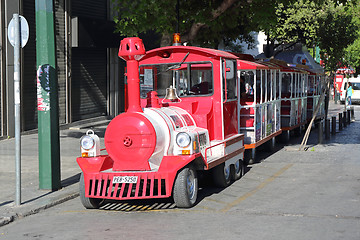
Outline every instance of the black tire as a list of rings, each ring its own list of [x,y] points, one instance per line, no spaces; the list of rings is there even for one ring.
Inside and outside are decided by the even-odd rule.
[[[231,173],[230,166],[227,168],[225,168],[225,163],[222,163],[214,168],[212,172],[212,176],[214,183],[217,187],[226,187],[230,185],[231,179]]]
[[[243,162],[242,160],[238,160],[233,166],[232,164],[231,173],[232,179],[235,181],[240,179],[244,174],[245,167]]]
[[[173,196],[174,201],[177,207],[182,208],[189,208],[195,205],[197,199],[198,189],[198,180],[196,172],[192,167],[185,167],[178,173],[174,183]]]
[[[283,131],[280,136],[281,138],[281,142],[284,143],[288,143],[290,140],[290,131],[288,130],[284,131]]]
[[[85,197],[85,189],[84,178],[83,173],[81,173],[79,187],[80,198],[81,202],[85,208],[90,209],[98,209],[102,203],[103,203],[104,199],[95,198],[91,198]]]
[[[268,152],[273,152],[275,148],[275,138],[272,138],[264,144],[265,150]]]

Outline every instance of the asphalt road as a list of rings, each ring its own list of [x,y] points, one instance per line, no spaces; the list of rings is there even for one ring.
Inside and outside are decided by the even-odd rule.
[[[307,151],[300,152],[295,151],[302,138],[293,138],[289,146],[278,145],[276,151],[271,154],[263,153],[261,163],[250,165],[244,177],[225,189],[214,188],[207,178],[203,179],[197,205],[190,209],[177,209],[170,199],[152,201],[108,202],[99,210],[85,210],[81,204],[79,197],[34,215],[19,220],[0,228],[0,239],[159,239],[274,239],[278,240],[319,239],[348,239],[360,240],[360,119],[336,135],[322,145],[315,145]],[[316,141],[315,135],[309,141]],[[355,108],[360,111],[360,105]]]

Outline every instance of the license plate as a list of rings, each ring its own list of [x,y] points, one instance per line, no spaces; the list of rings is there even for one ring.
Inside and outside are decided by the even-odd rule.
[[[114,176],[113,179],[113,183],[137,183],[138,177],[139,176]]]

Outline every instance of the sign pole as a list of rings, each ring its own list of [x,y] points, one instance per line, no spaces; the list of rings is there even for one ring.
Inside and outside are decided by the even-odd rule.
[[[21,140],[20,109],[20,25],[19,14],[13,14],[14,28],[14,87],[14,93],[15,115],[15,154],[16,188],[16,194],[15,201],[16,205],[21,205]]]
[[[15,130],[15,170],[16,180],[15,199],[15,203],[17,206],[21,204],[21,124],[20,97],[21,90],[20,83],[21,85],[20,62],[20,47],[24,47],[28,41],[29,35],[29,27],[26,19],[18,14],[13,14],[13,17],[8,26],[8,39],[10,43],[14,48],[14,108]]]
[[[36,42],[37,64],[38,68],[37,75],[37,88],[38,110],[38,136],[39,158],[39,189],[57,190],[61,188],[60,161],[60,148],[59,131],[57,82],[56,63],[55,40],[53,5],[53,0],[35,0],[36,28]]]

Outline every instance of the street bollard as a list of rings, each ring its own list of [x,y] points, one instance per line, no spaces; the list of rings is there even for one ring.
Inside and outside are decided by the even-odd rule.
[[[347,125],[347,121],[346,116],[347,112],[345,111],[343,111],[343,117],[342,121],[344,129]]]
[[[343,127],[341,126],[343,126],[342,123],[342,113],[339,113],[339,131],[341,131]]]
[[[326,140],[330,139],[330,119],[325,119],[325,139],[328,139]]]
[[[323,142],[323,123],[324,122],[320,121],[318,123],[318,144],[322,144]]]
[[[351,121],[351,112],[349,108],[347,111],[347,124],[350,125]]]
[[[336,116],[332,116],[332,135],[335,135],[336,133]]]
[[[354,108],[351,108],[351,121],[355,121],[354,110]]]

